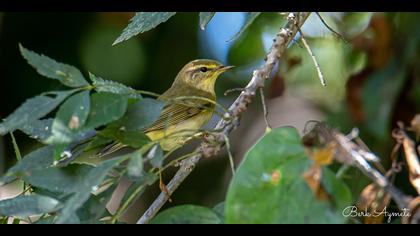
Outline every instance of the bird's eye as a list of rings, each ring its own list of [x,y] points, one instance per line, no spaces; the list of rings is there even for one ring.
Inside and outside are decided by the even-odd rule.
[[[207,72],[208,68],[206,67],[202,67],[201,66],[200,71],[204,73],[205,72]]]

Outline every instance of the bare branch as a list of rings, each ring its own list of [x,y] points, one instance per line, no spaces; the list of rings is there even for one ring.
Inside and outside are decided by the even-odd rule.
[[[283,54],[291,41],[305,21],[310,13],[305,12],[294,14],[293,20],[289,19],[285,27],[280,30],[277,34],[269,51],[265,59],[265,63],[258,69],[253,72],[253,75],[250,81],[229,109],[229,112],[225,113],[224,117],[231,119],[220,119],[215,128],[217,130],[222,130],[220,134],[214,137],[214,142],[210,142],[204,141],[198,149],[199,150],[198,154],[188,159],[182,161],[180,168],[166,187],[171,195],[192,171],[195,166],[202,157],[209,157],[217,154],[225,144],[225,138],[230,132],[238,126],[241,115],[246,111],[247,107],[251,102],[256,93],[257,89],[264,86],[264,82],[270,75],[275,65]],[[167,194],[161,193],[138,221],[139,224],[146,223],[155,215],[168,199]]]
[[[385,189],[391,196],[397,204],[401,210],[407,209],[412,198],[406,196],[398,189],[381,173],[377,170],[371,166],[367,160],[370,158],[368,154],[373,155],[375,154],[365,151],[358,145],[352,141],[348,139],[345,135],[340,133],[336,131],[333,131],[333,139],[338,145],[339,150],[338,155],[343,156],[347,159],[346,162],[349,163],[349,162],[360,170],[376,184],[381,187]],[[343,160],[338,158],[337,160]],[[363,152],[359,151],[363,150]]]
[[[418,155],[416,151],[415,144],[415,142],[407,135],[402,126],[402,124],[400,124],[400,128],[399,129],[394,131],[393,134],[394,138],[396,138],[397,142],[401,143],[403,147],[404,151],[405,160],[406,160],[409,172],[409,177],[410,181],[413,186],[417,191],[417,192],[420,196],[420,164]]]

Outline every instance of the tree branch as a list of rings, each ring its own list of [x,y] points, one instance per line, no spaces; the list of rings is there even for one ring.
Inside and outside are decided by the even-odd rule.
[[[168,191],[171,195],[191,172],[202,157],[210,157],[216,155],[225,144],[225,137],[239,125],[239,120],[242,114],[246,111],[248,104],[250,104],[258,89],[264,86],[265,79],[269,78],[274,66],[277,63],[300,28],[306,20],[310,13],[305,12],[303,13],[289,13],[288,22],[285,27],[278,32],[268,53],[265,59],[265,63],[258,69],[254,71],[251,80],[235,101],[230,107],[228,112],[224,114],[224,119],[219,120],[215,128],[217,130],[222,130],[220,134],[211,137],[212,140],[207,140],[202,143],[198,149],[198,154],[186,160],[182,161],[180,168],[167,186]],[[141,224],[149,222],[166,202],[169,198],[164,192],[160,194],[139,220],[137,223]]]

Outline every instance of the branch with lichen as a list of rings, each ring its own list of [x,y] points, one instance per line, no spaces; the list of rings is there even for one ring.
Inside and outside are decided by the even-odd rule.
[[[226,138],[239,124],[239,120],[246,110],[248,105],[251,103],[258,89],[262,88],[267,78],[269,78],[274,67],[281,57],[301,27],[311,13],[303,12],[301,13],[290,13],[287,19],[287,24],[278,32],[268,53],[265,59],[265,63],[258,69],[254,71],[251,80],[221,119],[219,121],[215,127],[215,130],[222,130],[219,134],[213,135],[203,142],[197,150],[197,154],[189,158],[182,161],[179,169],[175,175],[166,187],[169,194],[172,194],[191,172],[202,157],[210,157],[216,155],[226,143]],[[147,223],[153,218],[170,197],[165,192],[160,194],[137,222],[139,224]]]

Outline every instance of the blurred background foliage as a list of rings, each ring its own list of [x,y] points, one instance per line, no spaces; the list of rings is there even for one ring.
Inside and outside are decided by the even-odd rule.
[[[237,94],[222,95],[227,89],[245,86],[250,78],[253,70],[262,63],[274,36],[285,22],[285,16],[278,13],[262,13],[239,39],[231,40],[245,22],[247,13],[233,12],[217,13],[204,31],[198,28],[198,13],[179,13],[156,28],[115,46],[110,47],[134,13],[0,13],[0,46],[1,102],[0,117],[6,117],[27,98],[48,90],[57,90],[62,87],[59,83],[43,78],[25,62],[18,50],[19,41],[28,48],[62,62],[76,66],[87,76],[88,71],[109,80],[117,81],[138,89],[161,93],[169,87],[177,73],[186,62],[199,58],[210,58],[238,67],[234,71],[226,73],[216,86],[219,102],[228,106]],[[393,146],[391,131],[399,119],[408,125],[414,115],[420,111],[420,75],[419,71],[420,41],[420,29],[417,25],[420,19],[419,13],[320,13],[327,23],[343,35],[347,42],[338,38],[324,26],[316,14],[312,14],[302,29],[319,62],[327,82],[327,88],[320,85],[312,60],[299,41],[293,42],[266,86],[269,102],[270,119],[274,126],[295,125],[301,132],[305,122],[313,117],[327,121],[329,125],[347,133],[353,127],[359,127],[361,137],[373,152],[381,156],[386,167],[390,159],[389,155]],[[165,207],[186,203],[213,206],[224,200],[230,176],[228,162],[225,154],[212,160],[205,160],[181,186],[173,196],[174,201]],[[258,99],[249,109],[259,115],[246,117],[238,133],[254,133],[232,138],[233,153],[238,164],[249,146],[245,145],[254,143],[263,131],[262,111]],[[4,136],[0,143],[0,174],[15,162],[10,136]],[[14,132],[20,149],[25,154],[34,149],[35,142],[20,132]],[[134,207],[137,211],[127,214],[127,221],[138,219],[139,209],[148,205],[158,191],[154,186],[145,199]],[[365,183],[359,177],[348,181],[353,194],[359,193]],[[407,174],[403,172],[397,176],[396,182],[406,191],[412,191],[406,180]],[[295,110],[289,112],[286,105],[277,105],[287,100]],[[253,126],[262,128],[256,132]],[[298,102],[290,98],[299,98]],[[303,100],[305,106],[300,105]]]

